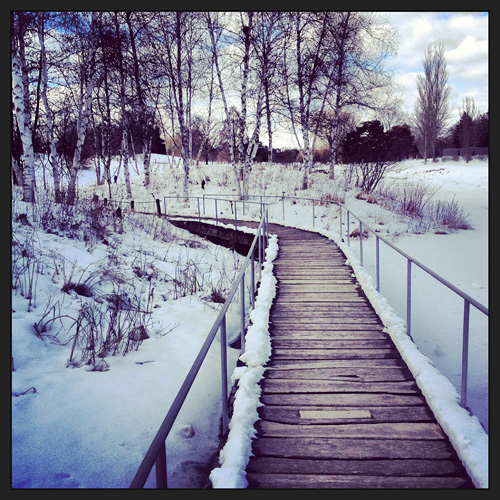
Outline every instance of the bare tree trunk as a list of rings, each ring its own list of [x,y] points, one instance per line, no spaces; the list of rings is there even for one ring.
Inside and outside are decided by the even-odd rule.
[[[44,42],[44,20],[43,13],[39,13],[38,26],[38,37],[40,45],[41,55],[41,88],[42,100],[45,108],[48,131],[49,149],[49,159],[52,169],[54,186],[55,200],[56,203],[60,203],[62,199],[60,187],[60,179],[56,148],[53,129],[54,130],[52,114],[49,106],[47,94],[48,79],[47,68],[47,59],[46,50]]]
[[[213,96],[213,91],[214,77],[213,73],[214,65],[214,59],[212,55],[211,72],[211,76],[209,92],[208,113],[206,124],[205,133],[204,137],[200,145],[196,159],[197,165],[200,160],[203,149],[208,142],[210,133],[211,125],[212,106]],[[207,163],[208,161],[208,154],[207,156]]]
[[[23,76],[22,72],[25,67],[23,63],[24,56],[24,52],[20,46],[16,43],[14,34],[12,44],[12,57],[11,61],[12,67],[12,81],[13,97],[16,117],[23,147],[23,201],[33,203],[35,200],[35,184],[34,155],[30,122],[30,113],[25,104],[25,93],[27,89],[24,88]],[[24,35],[20,20],[17,18],[16,29],[20,40]]]
[[[234,128],[229,111],[223,85],[221,71],[219,66],[216,43],[214,36],[214,32],[211,18],[211,14],[207,11],[207,21],[211,39],[215,65],[218,77],[221,94],[226,117],[229,123],[232,137],[234,136]],[[230,156],[239,196],[241,199],[242,194],[241,185],[235,160],[234,149],[232,141],[229,141],[229,146]]]
[[[187,200],[189,193],[189,176],[190,168],[189,145],[184,117],[183,95],[182,76],[182,49],[181,26],[182,21],[180,12],[176,12],[176,27],[177,49],[177,82],[178,104],[178,116],[180,127],[183,152],[184,184],[183,188],[186,199]]]
[[[122,138],[122,144],[123,164],[126,190],[130,200],[132,196],[130,180],[130,174],[128,165],[130,154],[128,140],[128,133],[129,125],[126,111],[125,94],[125,76],[123,66],[123,62],[121,42],[118,17],[117,13],[115,13],[115,29],[118,46],[118,63],[120,82],[120,98],[122,117],[122,125],[123,129]]]
[[[255,128],[248,146],[245,157],[244,168],[244,177],[246,181],[243,186],[243,195],[244,199],[248,198],[248,181],[249,175],[251,171],[258,148],[260,128],[262,111],[263,87],[262,82],[261,83],[258,95],[257,107],[256,116],[256,123]]]
[[[140,78],[139,60],[138,59],[136,44],[131,21],[130,12],[126,12],[126,20],[129,30],[132,53],[134,65],[134,74],[136,86],[139,111],[139,119],[141,127],[143,144],[142,143],[143,151],[143,164],[144,186],[149,186],[150,182],[150,157],[147,153],[148,140],[147,135],[147,128],[146,124],[147,120],[146,115],[146,110]]]
[[[80,167],[82,150],[85,139],[87,126],[91,109],[92,93],[95,81],[95,74],[94,70],[96,46],[95,33],[95,28],[96,14],[92,12],[91,37],[91,42],[89,54],[89,60],[88,65],[89,69],[86,73],[89,75],[87,84],[85,90],[85,94],[81,96],[80,103],[80,111],[77,123],[77,142],[70,171],[70,178],[68,186],[67,201],[67,205],[73,205],[76,197],[76,183],[78,171]]]
[[[243,193],[244,197],[248,189],[247,185],[247,174],[244,162],[245,156],[245,147],[244,142],[246,130],[247,110],[247,89],[249,70],[250,38],[251,28],[252,30],[253,13],[249,12],[248,26],[243,24],[242,28],[244,36],[244,43],[243,72],[241,91],[241,108],[239,134],[239,146],[240,178],[243,184]]]

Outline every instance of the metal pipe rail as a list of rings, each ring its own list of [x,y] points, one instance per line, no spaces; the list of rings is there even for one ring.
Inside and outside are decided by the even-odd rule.
[[[459,296],[464,300],[464,310],[462,328],[463,328],[462,347],[462,354],[461,397],[461,406],[466,407],[467,403],[468,356],[470,317],[470,304],[478,310],[489,317],[489,309],[441,276],[396,246],[385,238],[376,233],[372,228],[364,224],[365,229],[371,232],[376,238],[376,290],[380,291],[380,260],[379,241],[383,242],[407,260],[407,282],[406,313],[407,333],[411,338],[411,289],[412,283],[411,278],[412,264],[418,267]],[[363,266],[363,253],[362,246],[363,222],[355,214],[342,204],[339,204],[340,212],[344,209],[347,213],[349,222],[349,214],[357,219],[360,225],[359,231],[360,233],[360,262]],[[342,217],[340,214],[340,236],[342,239]],[[347,229],[348,245],[349,243],[349,223],[348,221]]]
[[[245,318],[245,274],[249,266],[251,272],[250,305],[254,307],[255,284],[254,273],[254,253],[257,245],[259,258],[259,278],[260,278],[262,259],[265,244],[268,240],[268,233],[266,221],[267,217],[267,210],[261,219],[258,229],[251,246],[228,296],[196,358],[150,446],[129,488],[142,488],[146,481],[154,465],[156,464],[156,488],[167,488],[167,463],[165,442],[188,393],[218,332],[221,334],[221,375],[222,397],[222,430],[225,435],[228,430],[227,350],[226,339],[226,313],[239,288],[241,293],[241,348],[244,352]]]

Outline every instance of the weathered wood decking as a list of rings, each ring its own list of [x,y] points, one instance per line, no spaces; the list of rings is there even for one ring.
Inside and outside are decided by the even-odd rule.
[[[249,488],[474,488],[472,483],[448,439],[435,419],[412,376],[359,285],[343,253],[333,242],[317,234],[273,225],[271,232],[278,233],[279,253],[274,265],[278,288],[270,319],[272,354],[262,383],[260,419],[256,424],[257,437],[253,442],[253,455],[246,470]]]

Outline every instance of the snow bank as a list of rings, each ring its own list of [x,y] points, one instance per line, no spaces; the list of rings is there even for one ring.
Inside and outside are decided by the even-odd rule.
[[[210,475],[210,479],[214,488],[246,488],[247,483],[245,470],[251,455],[251,441],[256,434],[253,425],[258,418],[257,408],[262,405],[259,400],[261,391],[258,384],[262,377],[265,370],[264,366],[271,354],[271,346],[268,329],[270,311],[276,291],[276,279],[273,274],[273,262],[277,255],[278,249],[277,236],[272,234],[266,252],[266,257],[263,267],[263,271],[254,310],[250,314],[251,324],[248,329],[245,342],[245,352],[239,357],[246,365],[235,369],[232,376],[233,384],[237,381],[238,385],[233,408],[233,413],[229,426],[229,432],[227,441],[220,453],[220,467],[213,469]]]

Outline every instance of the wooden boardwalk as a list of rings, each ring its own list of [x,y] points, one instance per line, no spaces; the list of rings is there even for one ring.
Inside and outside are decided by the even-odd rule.
[[[412,376],[359,285],[341,250],[331,241],[315,233],[272,225],[271,232],[278,234],[279,251],[275,266],[278,288],[270,319],[272,354],[262,383],[260,419],[256,424],[257,437],[253,442],[253,454],[247,468],[248,488],[470,488],[474,487],[456,453],[434,417]]]

